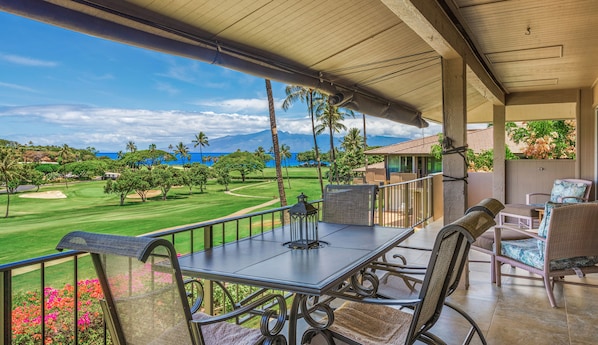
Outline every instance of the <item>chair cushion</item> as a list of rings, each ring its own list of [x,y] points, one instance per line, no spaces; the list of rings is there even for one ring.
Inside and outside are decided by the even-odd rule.
[[[200,327],[204,338],[205,344],[224,344],[247,345],[254,345],[261,339],[261,332],[257,329],[248,328],[224,321]],[[191,340],[186,323],[182,322],[176,325],[148,345],[165,345],[169,344],[176,345],[192,345]],[[211,316],[200,312],[199,312],[193,315],[193,320],[202,320]]]
[[[531,239],[508,241],[501,241],[501,255],[514,259],[528,265],[542,270],[544,267],[544,252],[539,250],[538,242],[543,242],[532,238]],[[550,263],[550,271],[567,269],[574,267],[588,267],[598,264],[598,257],[594,256],[589,256],[587,257],[580,257],[552,260]]]
[[[586,184],[579,182],[575,182],[560,180],[556,179],[554,183],[551,193],[550,202],[571,203],[575,203],[579,202],[584,197],[586,190],[588,186]],[[574,198],[566,198],[568,197],[576,197]]]
[[[355,302],[346,302],[334,312],[334,322],[329,328],[331,331],[344,336],[364,345],[401,344],[405,344],[411,321],[412,315],[394,308],[387,306]]]
[[[563,206],[562,202],[560,203],[550,202],[550,201],[545,204],[544,209],[544,215],[542,220],[540,223],[538,230],[538,235],[542,237],[546,238],[548,233],[548,227],[551,216],[552,210],[557,207]]]
[[[539,251],[538,244],[539,240],[532,238],[510,241],[501,241],[501,255],[514,259],[528,265],[542,270],[544,266],[544,252]]]
[[[476,240],[472,245],[472,247],[476,247],[484,249],[488,251],[493,251],[494,245],[494,230],[492,229],[485,232],[480,236]],[[511,230],[507,229],[501,229],[501,241],[514,240],[525,239],[530,238],[516,231]]]

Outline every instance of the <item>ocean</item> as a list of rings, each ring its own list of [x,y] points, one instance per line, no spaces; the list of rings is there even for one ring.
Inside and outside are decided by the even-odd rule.
[[[170,162],[166,162],[166,164],[173,165],[182,165],[185,163],[201,163],[201,157],[199,152],[190,153],[192,159],[183,161],[179,159]],[[289,167],[298,166],[301,164],[297,159],[297,153],[292,153],[291,158],[288,158],[286,163],[284,160],[282,162],[283,168],[287,163]],[[98,157],[105,156],[111,159],[116,160],[119,155],[115,152],[100,152],[95,155]],[[216,153],[204,152],[203,155],[204,160],[210,157],[217,157],[224,156],[230,153]],[[272,158],[272,160],[266,163],[266,167],[270,168],[275,167],[275,162]],[[208,166],[213,165],[213,161],[209,160],[202,163]]]

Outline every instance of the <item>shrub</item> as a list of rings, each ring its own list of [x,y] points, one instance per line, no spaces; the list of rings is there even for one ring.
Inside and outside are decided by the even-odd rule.
[[[75,305],[75,289],[73,285],[68,284],[60,289],[45,287],[43,297],[45,312],[44,316],[45,332],[43,339],[43,344],[73,344],[75,337],[75,319],[74,315]],[[78,342],[82,344],[94,344],[101,343],[104,337],[103,316],[99,301],[103,296],[99,281],[95,280],[83,280],[77,283],[77,304],[78,314],[76,318],[76,327],[78,331]],[[42,316],[39,291],[29,291],[15,297],[12,315],[13,335],[13,344],[39,344],[42,340]]]

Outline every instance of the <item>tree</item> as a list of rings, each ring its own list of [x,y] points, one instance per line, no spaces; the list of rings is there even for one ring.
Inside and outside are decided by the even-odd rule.
[[[65,144],[60,148],[59,153],[60,161],[60,165],[63,166],[68,163],[69,163],[73,155],[72,153],[72,149],[66,144]],[[66,175],[63,175],[64,179],[66,188],[68,189],[68,179]]]
[[[317,142],[317,135],[315,123],[314,108],[314,101],[317,100],[325,99],[325,96],[319,92],[317,90],[296,85],[288,85],[285,89],[286,97],[281,107],[286,111],[296,100],[307,103],[308,111],[311,121],[312,133],[314,144],[315,159],[317,163],[317,168],[321,191],[322,195],[324,190],[321,167],[321,159],[319,149]]]
[[[7,203],[5,215],[7,219],[9,214],[10,196],[11,193],[10,186],[15,180],[20,180],[21,176],[21,168],[19,162],[19,158],[14,150],[9,148],[0,148],[0,179],[6,188]]]
[[[138,183],[140,183],[140,179],[138,175],[137,177],[134,172],[130,170],[126,170],[114,181],[110,179],[107,182],[104,188],[104,193],[108,194],[112,193],[119,194],[120,202],[120,206],[123,206],[127,195],[133,191]]]
[[[151,149],[147,150],[139,150],[134,152],[130,152],[126,153],[121,157],[119,159],[121,163],[132,168],[138,168],[145,165],[151,170],[155,166],[162,164],[168,161],[172,161],[176,159],[173,155],[165,151],[161,150]]]
[[[195,135],[195,139],[192,142],[194,143],[194,147],[195,147],[199,146],[200,152],[200,160],[203,164],[203,157],[202,148],[206,146],[209,146],[209,142],[208,138],[205,134],[204,132],[200,131],[199,133]]]
[[[230,170],[230,168],[227,163],[224,163],[220,164],[216,164],[214,165],[214,169],[217,180],[217,182],[225,187],[225,191],[229,191],[228,187],[231,181]]]
[[[262,161],[258,159],[255,155],[246,151],[237,151],[230,154],[223,156],[219,161],[214,164],[214,167],[225,165],[227,166],[229,171],[237,171],[241,176],[243,182],[245,182],[246,176],[251,173],[257,171],[263,171],[264,165]]]
[[[185,185],[189,186],[189,191],[191,195],[192,190],[192,186],[200,186],[200,192],[203,193],[206,186],[208,180],[211,175],[211,171],[209,167],[203,164],[193,163],[189,169],[185,173],[186,177],[184,179]]]
[[[291,158],[292,156],[289,145],[283,144],[282,144],[280,149],[281,159],[284,160],[285,164],[285,169],[287,177],[287,181],[289,188],[290,189],[291,189],[290,178],[289,179],[288,168],[288,158]]]
[[[126,146],[126,150],[130,151],[128,152],[133,152],[137,151],[137,147],[135,143],[133,141],[129,141]]]
[[[544,121],[534,121],[524,122],[520,125],[510,122],[506,124],[507,135],[517,144],[522,143],[527,145],[523,152],[526,157],[534,159],[575,159],[576,155],[576,140],[575,121],[571,120],[561,120],[557,121],[549,120]]]
[[[330,150],[331,164],[336,166],[336,160],[333,134],[346,130],[346,126],[342,122],[346,116],[354,117],[353,111],[349,110],[341,110],[337,107],[331,105],[326,101],[323,100],[318,103],[316,110],[316,116],[319,123],[316,127],[316,133],[320,134],[326,130],[328,130],[330,138]],[[331,182],[332,180],[332,176],[330,176]],[[338,182],[338,178],[335,178]]]
[[[147,193],[150,189],[154,187],[154,182],[153,177],[150,170],[143,169],[135,172],[135,182],[134,187],[135,191],[141,198],[142,202],[147,202]]]
[[[344,137],[341,146],[345,151],[352,151],[363,150],[364,137],[362,137],[359,128],[350,128],[346,135]]]
[[[94,176],[103,176],[107,169],[107,163],[101,160],[91,160],[87,161],[81,161],[69,163],[61,167],[63,173],[75,175],[79,177],[79,179],[89,179]]]
[[[269,110],[269,114],[271,129],[273,145],[273,150],[275,162],[277,181],[281,206],[287,206],[286,194],[284,188],[284,183],[282,174],[280,152],[277,129],[275,110],[273,97],[272,92],[271,83],[269,79],[265,79],[265,83],[266,87]]]
[[[162,200],[167,200],[167,194],[173,185],[179,184],[182,181],[178,177],[176,169],[170,166],[166,165],[161,165],[151,171],[152,176],[153,184],[154,185],[160,188],[162,196]]]
[[[178,156],[181,160],[184,165],[184,159],[190,160],[191,156],[190,156],[188,148],[183,142],[179,142],[175,148],[174,154]]]

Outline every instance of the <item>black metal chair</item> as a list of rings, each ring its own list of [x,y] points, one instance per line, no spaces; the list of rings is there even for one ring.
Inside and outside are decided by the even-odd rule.
[[[378,188],[376,185],[366,184],[360,185],[327,185],[324,191],[323,200],[322,221],[326,222],[343,224],[364,225],[370,226],[374,225],[374,221],[376,200],[376,195]]]
[[[286,305],[283,296],[272,294],[261,297],[227,314],[216,316],[211,316],[197,311],[204,293],[198,280],[191,280],[185,285],[179,266],[176,253],[172,243],[160,238],[120,236],[76,231],[68,234],[58,243],[57,250],[69,249],[90,253],[105,297],[101,301],[107,326],[113,344],[120,345],[132,344],[179,345],[183,344],[196,345],[229,343],[230,344],[286,344],[286,338],[278,333],[283,329],[286,316]],[[253,329],[227,322],[250,312],[262,314],[261,329]],[[278,311],[259,309],[268,304],[273,304]]]
[[[335,297],[349,300],[335,310],[333,320],[328,329],[310,329],[304,339],[316,341],[323,340],[328,344],[336,344],[339,339],[341,343],[374,345],[391,344],[412,344],[417,340],[430,344],[444,344],[444,342],[430,331],[438,319],[445,303],[446,296],[456,289],[466,261],[470,246],[479,235],[495,224],[493,218],[483,211],[473,211],[458,220],[444,227],[438,233],[418,296],[408,299],[387,299],[385,295],[378,298],[363,298],[358,295],[352,297],[342,294]],[[371,266],[375,271],[386,270],[393,271],[392,263],[379,262]],[[478,332],[481,339],[485,342],[480,330],[471,317],[459,309],[454,307],[475,326],[474,331]],[[391,306],[409,307],[413,312],[406,312]],[[473,335],[473,331],[468,336],[469,340]]]

